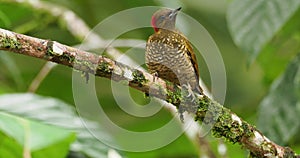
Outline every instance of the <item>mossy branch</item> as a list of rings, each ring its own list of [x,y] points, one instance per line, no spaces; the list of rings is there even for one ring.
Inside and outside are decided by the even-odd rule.
[[[204,95],[199,95],[195,94],[196,99],[192,100],[185,97],[186,91],[171,83],[168,83],[159,78],[154,78],[151,74],[130,67],[126,65],[105,57],[87,52],[61,44],[57,42],[49,40],[45,40],[27,36],[2,29],[0,29],[0,50],[4,50],[42,59],[71,67],[77,70],[97,76],[108,78],[117,82],[124,81],[131,87],[150,95],[164,100],[172,104],[182,110],[190,113],[194,116],[196,121],[211,125],[211,130],[213,135],[218,138],[221,137],[232,143],[237,143],[246,148],[250,151],[252,157],[300,157],[294,151],[287,147],[283,147],[276,144],[263,135],[260,131],[250,124],[243,120],[235,114],[215,101]]]

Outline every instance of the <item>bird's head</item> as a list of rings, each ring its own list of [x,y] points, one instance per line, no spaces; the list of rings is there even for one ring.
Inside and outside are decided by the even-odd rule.
[[[168,9],[161,9],[157,11],[153,14],[151,22],[152,26],[156,32],[160,29],[175,30],[175,23],[177,14],[180,9],[181,11],[181,7],[178,8],[174,10]]]

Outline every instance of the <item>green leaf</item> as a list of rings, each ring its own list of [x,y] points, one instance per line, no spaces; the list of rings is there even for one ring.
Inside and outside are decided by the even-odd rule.
[[[80,152],[90,157],[106,157],[109,148],[94,137],[87,129],[91,129],[99,135],[106,139],[110,141],[114,141],[110,136],[100,125],[94,122],[81,118],[76,114],[75,110],[72,106],[65,103],[57,99],[52,98],[48,97],[43,97],[38,95],[32,94],[14,94],[0,95],[0,110],[11,114],[45,123],[46,124],[62,127],[69,130],[76,131],[77,133],[77,140],[71,145],[71,150],[76,152]]]
[[[43,124],[18,117],[8,114],[0,112],[0,129],[2,132],[1,146],[0,153],[0,157],[20,157],[25,153],[30,154],[34,158],[40,158],[45,157],[42,155],[48,155],[49,157],[53,157],[62,158],[66,156],[69,150],[69,145],[73,142],[75,138],[75,134],[67,130],[60,128]],[[48,152],[50,151],[60,151],[58,152]]]
[[[268,137],[278,143],[283,145],[289,142],[292,137],[297,135],[300,131],[300,123],[299,119],[300,109],[300,53],[289,65],[285,73],[273,83],[269,93],[263,100],[260,105],[258,117],[258,128]]]
[[[23,149],[21,145],[20,144],[16,142],[16,140],[10,137],[9,137],[0,131],[0,138],[1,142],[0,149],[0,157],[11,158],[15,158],[22,157],[22,153]]]
[[[71,150],[76,152],[80,152],[91,157],[106,157],[109,148],[98,140],[90,133],[88,129],[92,129],[93,132],[98,132],[98,135],[105,136],[108,141],[114,141],[110,136],[98,123],[87,120],[81,118],[76,114],[75,110],[72,106],[65,103],[57,99],[52,98],[48,97],[44,97],[34,94],[26,93],[24,94],[12,94],[0,95],[0,110],[8,113],[31,119],[37,120],[46,124],[62,127],[62,128],[72,130],[77,132],[77,140],[71,145]]]
[[[251,62],[261,53],[262,53],[264,48],[269,46],[271,41],[277,34],[289,21],[294,14],[299,10],[300,2],[299,0],[258,0],[260,1],[247,0],[239,1],[241,0],[236,0],[229,5],[227,17],[228,22],[228,26],[234,41],[238,47],[239,47],[245,52],[249,54],[249,61]],[[273,49],[272,53],[273,52],[279,49]],[[289,25],[293,26],[293,23],[289,23]],[[294,21],[298,22],[299,20]],[[299,30],[299,28],[296,29]]]
[[[300,23],[299,19],[300,13],[300,9],[298,9],[298,10],[293,16],[285,25],[273,38],[264,48],[261,52],[263,52],[258,56],[258,60],[262,69],[264,70],[264,80],[268,85],[274,81],[274,79],[278,77],[285,69],[288,63],[294,58],[297,53],[299,53],[300,47]]]

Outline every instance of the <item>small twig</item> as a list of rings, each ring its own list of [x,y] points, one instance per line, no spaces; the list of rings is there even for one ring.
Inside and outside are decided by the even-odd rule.
[[[41,83],[49,73],[56,65],[55,63],[51,62],[47,62],[42,68],[37,75],[33,80],[30,85],[28,89],[28,92],[34,93],[37,90]]]
[[[181,94],[181,88],[171,83],[167,83],[158,77],[153,83],[153,76],[150,74],[130,67],[124,64],[115,61],[111,59],[100,56],[76,49],[53,41],[40,39],[31,37],[5,30],[0,29],[0,50],[4,50],[58,63],[58,64],[65,65],[84,72],[93,74],[97,76],[104,77],[116,81],[127,81],[129,86],[142,92],[149,93],[153,96],[164,100],[176,106],[183,104],[188,112],[194,115],[195,119],[203,123],[212,125],[212,133],[216,138],[221,137],[230,142],[237,143],[250,150],[251,155],[257,157],[300,157],[294,151],[287,147],[280,146],[271,141],[266,137],[256,128],[242,119],[225,107],[205,96],[199,96],[195,102],[186,101],[184,97]]]
[[[217,158],[213,151],[212,150],[209,143],[204,137],[198,136],[198,142],[200,147],[201,147],[202,154],[203,156],[201,157],[213,158]]]

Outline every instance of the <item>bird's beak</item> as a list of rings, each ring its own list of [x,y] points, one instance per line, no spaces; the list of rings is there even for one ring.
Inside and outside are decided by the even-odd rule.
[[[177,14],[179,10],[180,12],[181,8],[181,7],[178,8],[173,10],[169,16],[171,17],[175,17]]]
[[[181,10],[181,7],[178,8],[173,11],[173,12],[177,12]]]

